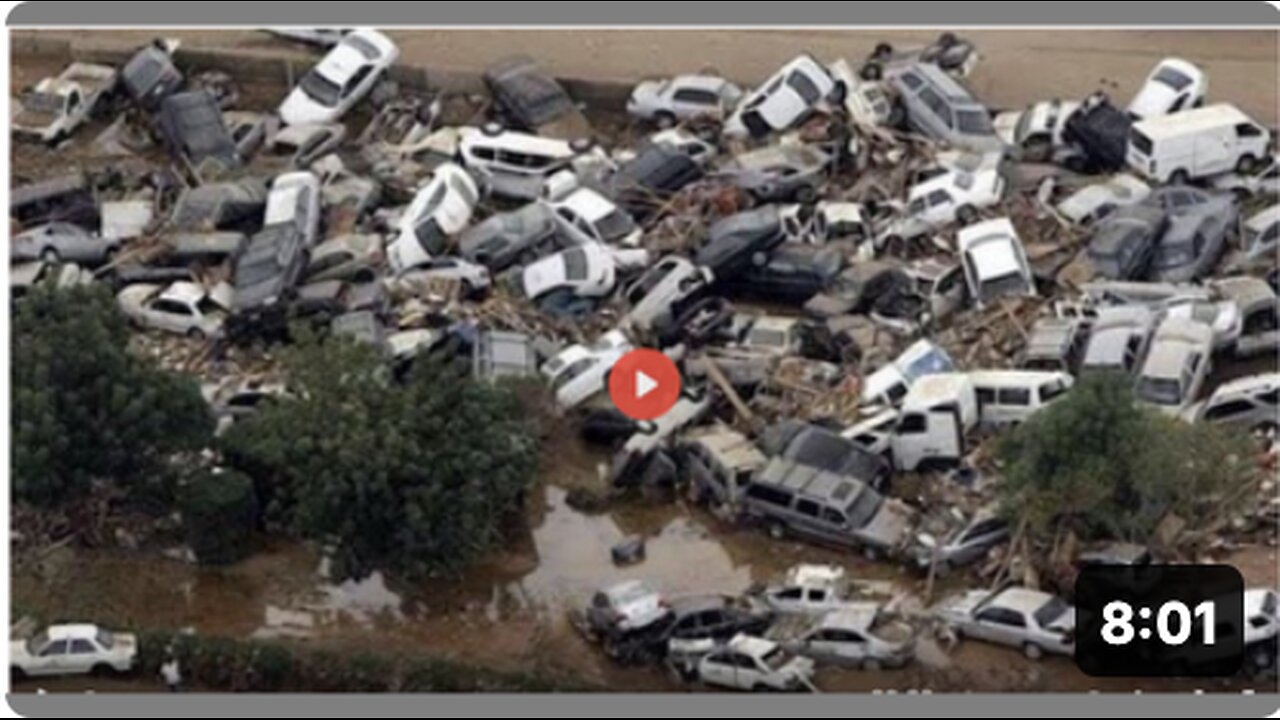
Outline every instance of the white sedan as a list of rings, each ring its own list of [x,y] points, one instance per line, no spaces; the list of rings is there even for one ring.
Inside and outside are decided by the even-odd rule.
[[[117,633],[89,624],[52,625],[26,640],[11,640],[10,645],[11,673],[17,678],[77,674],[104,674],[128,672],[134,667],[137,651],[137,643],[134,634]]]
[[[376,30],[364,28],[355,30],[344,36],[320,62],[304,75],[299,83],[287,97],[279,109],[280,118],[287,124],[330,123],[339,119],[373,88],[399,56],[399,49],[389,38]]]
[[[464,230],[470,222],[479,199],[478,189],[473,179],[463,168],[453,163],[445,163],[437,168],[430,180],[421,187],[398,221],[395,238],[388,247],[387,255],[390,266],[396,272],[402,272],[426,263],[436,254],[444,250],[447,239]]]
[[[439,280],[459,281],[465,294],[472,295],[481,293],[489,288],[491,281],[488,270],[484,267],[459,258],[442,256],[428,260],[397,276],[388,282],[388,289],[394,292],[404,292],[410,294],[421,288],[429,288],[432,282]]]
[[[907,204],[902,215],[891,222],[879,233],[877,241],[880,246],[917,238],[957,221],[963,226],[978,220],[979,210],[997,204],[1003,197],[1007,185],[1004,178],[995,167],[980,167],[974,170],[951,168],[930,176],[909,189]]]
[[[909,624],[884,613],[876,603],[854,603],[825,615],[808,630],[795,640],[784,642],[783,646],[791,651],[819,662],[874,671],[885,668],[901,668],[913,658],[914,631]]]
[[[1200,107],[1204,102],[1208,87],[1208,79],[1204,72],[1188,61],[1176,58],[1166,58],[1157,64],[1128,107],[1129,115],[1138,120],[1156,117]]]
[[[609,373],[617,362],[634,348],[624,333],[617,329],[603,335],[595,342],[589,345],[572,345],[541,366],[541,373],[550,382],[558,405],[564,409],[570,409],[579,405],[605,389]]]
[[[166,286],[147,284],[136,284],[125,287],[117,296],[117,302],[122,312],[132,321],[140,326],[183,335],[193,339],[202,339],[214,337],[220,334],[226,317],[226,305],[217,301],[198,284],[183,281]]]
[[[954,628],[960,635],[1021,649],[1030,659],[1038,659],[1046,652],[1067,655],[1074,655],[1075,609],[1060,598],[1043,592],[1022,588],[1009,588],[1001,591],[972,590],[941,604],[935,611],[937,617]]]
[[[641,249],[616,250],[598,243],[588,243],[565,250],[537,261],[524,268],[521,279],[521,285],[524,295],[531,299],[537,299],[556,291],[568,291],[577,297],[596,298],[608,295],[615,286],[618,270],[636,269],[647,264],[648,253]]]
[[[704,683],[739,690],[761,691],[765,690],[786,691],[797,691],[810,688],[814,665],[811,659],[794,656],[772,641],[740,634],[736,636],[722,648],[706,655],[698,662],[698,675]]]
[[[702,74],[678,75],[669,79],[643,81],[635,87],[627,103],[627,113],[638,119],[654,122],[661,127],[670,127],[681,121],[702,118],[723,119],[742,97],[742,90],[735,84],[719,76]]]
[[[1002,296],[1034,296],[1036,291],[1031,268],[1022,243],[1011,221],[1006,218],[996,218],[971,225],[960,230],[956,236],[970,293],[979,309]]]

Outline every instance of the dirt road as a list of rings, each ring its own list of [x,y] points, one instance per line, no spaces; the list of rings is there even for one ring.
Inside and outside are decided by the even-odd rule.
[[[1052,97],[1078,98],[1101,87],[1126,103],[1157,61],[1173,54],[1198,64],[1210,74],[1210,98],[1231,101],[1269,125],[1280,124],[1278,69],[1280,34],[1268,31],[1036,29],[961,31],[979,46],[983,60],[970,80],[973,90],[992,107],[1009,108]],[[903,48],[926,43],[938,35],[934,30],[783,30],[449,30],[405,29],[389,31],[403,49],[403,60],[411,64],[475,70],[509,53],[529,53],[556,75],[632,81],[642,76],[662,75],[713,67],[738,81],[752,85],[798,52],[809,51],[821,58],[861,60],[882,40]],[[282,42],[257,31],[242,30],[121,31],[23,31],[65,36],[99,33],[135,43],[163,33],[198,45],[254,49],[281,48]]]

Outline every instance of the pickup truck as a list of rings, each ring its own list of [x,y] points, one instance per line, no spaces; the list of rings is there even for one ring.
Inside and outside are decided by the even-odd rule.
[[[88,63],[76,62],[71,64],[57,76],[42,79],[37,85],[23,93],[20,99],[20,109],[12,120],[13,132],[19,136],[56,145],[69,136],[89,119],[101,100],[115,87],[117,80],[116,70],[109,66]]]

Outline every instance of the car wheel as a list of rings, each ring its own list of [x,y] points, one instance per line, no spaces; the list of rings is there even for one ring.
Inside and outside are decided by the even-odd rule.
[[[52,247],[46,247],[40,254],[40,259],[46,263],[55,264],[60,263],[60,255],[57,249]]]
[[[668,111],[658,111],[653,115],[654,123],[661,129],[667,129],[673,127],[677,124],[677,119],[675,115]]]
[[[1051,140],[1043,136],[1038,136],[1028,140],[1024,148],[1024,156],[1027,161],[1032,162],[1047,162],[1051,159],[1052,147]]]
[[[796,190],[793,197],[796,202],[805,205],[811,204],[817,199],[817,191],[812,185],[804,185]]]
[[[972,205],[964,205],[957,209],[957,218],[961,224],[966,226],[971,224],[978,219],[978,212]]]
[[[786,527],[781,521],[771,521],[767,528],[768,535],[775,540],[779,540],[785,538],[786,534]]]
[[[15,682],[24,680],[27,678],[27,674],[22,668],[15,666],[11,666],[10,673],[11,682]]]
[[[1189,174],[1185,169],[1179,169],[1170,174],[1169,179],[1170,184],[1175,185],[1184,185],[1188,184],[1190,179]]]
[[[767,692],[771,689],[769,687],[761,683],[756,683],[758,684],[753,685],[751,689],[752,692]]]
[[[186,337],[195,341],[203,341],[206,337],[205,333],[199,328],[194,328],[194,327],[187,330]]]
[[[1256,168],[1257,160],[1252,154],[1246,154],[1240,157],[1236,165],[1236,172],[1244,175],[1252,174]]]
[[[366,268],[357,272],[352,278],[355,283],[360,284],[368,284],[374,282],[376,279],[376,274],[371,268]]]
[[[873,59],[884,60],[889,58],[893,52],[893,48],[892,44],[885,42],[880,42],[875,47],[872,54]]]
[[[1043,656],[1043,650],[1036,643],[1026,643],[1023,647],[1024,655],[1031,660],[1040,660]]]
[[[111,665],[104,663],[97,663],[91,669],[90,674],[94,677],[109,677],[117,673]]]
[[[881,670],[882,666],[879,660],[875,659],[869,659],[863,662],[863,670],[870,672],[877,672]]]
[[[873,61],[868,61],[861,69],[859,73],[861,78],[866,81],[874,82],[879,81],[883,78],[883,68],[879,62]]]

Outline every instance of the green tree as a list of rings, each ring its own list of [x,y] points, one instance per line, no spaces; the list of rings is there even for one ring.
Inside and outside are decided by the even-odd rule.
[[[332,569],[338,577],[359,577],[379,567],[410,578],[460,570],[501,539],[504,517],[518,508],[535,470],[537,450],[533,426],[514,393],[505,388],[473,381],[464,366],[444,360],[422,360],[401,384],[393,381],[382,357],[370,347],[342,337],[306,338],[283,352],[282,360],[289,382],[289,395],[235,426],[222,439],[228,461],[255,478],[268,522],[296,535],[321,541],[332,548]]]
[[[177,455],[201,450],[211,437],[212,419],[193,379],[161,370],[127,350],[128,329],[109,292],[99,285],[60,289],[39,286],[14,307],[12,344],[12,412],[14,497],[46,507],[81,499],[94,481],[108,481],[128,490],[154,489],[157,479],[170,477],[170,461]]]
[[[1225,513],[1245,498],[1239,490],[1252,480],[1247,436],[1214,425],[1185,423],[1134,402],[1129,379],[1115,375],[1087,376],[1064,397],[1005,435],[996,452],[1005,472],[1000,491],[1005,509],[1012,517],[1025,518],[1032,536],[1046,540],[1064,522],[1083,538],[1146,541],[1162,518],[1171,512],[1187,518],[1201,517],[1207,512]]]
[[[182,520],[190,545],[200,563],[217,565],[233,563],[248,556],[252,549],[252,540],[257,514],[257,504],[252,481],[245,475],[235,472],[200,472],[186,484],[181,495]]]

